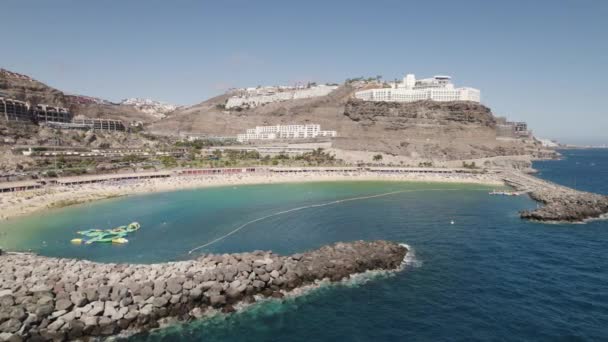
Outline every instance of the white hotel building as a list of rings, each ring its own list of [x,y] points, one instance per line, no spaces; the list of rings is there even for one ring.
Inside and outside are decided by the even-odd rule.
[[[380,88],[364,90],[355,93],[355,98],[367,101],[406,102],[426,100],[439,101],[467,101],[480,102],[480,90],[468,87],[455,88],[451,81],[451,76],[435,76],[431,78],[417,80],[413,74],[409,74],[404,77],[402,82],[397,82],[389,83],[390,88]]]
[[[237,134],[237,141],[242,142],[253,140],[263,140],[286,139],[310,139],[320,137],[336,137],[338,133],[334,130],[328,130],[324,131],[320,129],[320,125],[316,124],[308,124],[304,125],[286,125],[264,126],[257,126],[251,129],[247,129],[245,134]]]
[[[319,85],[308,88],[271,87],[255,88],[248,88],[244,95],[230,97],[224,107],[228,109],[236,107],[246,107],[253,108],[268,103],[284,101],[295,99],[304,99],[328,95],[330,93],[337,88],[337,86],[323,85]]]

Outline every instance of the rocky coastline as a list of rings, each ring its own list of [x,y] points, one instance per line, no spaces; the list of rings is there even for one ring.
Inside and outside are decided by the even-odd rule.
[[[152,329],[169,320],[185,321],[204,317],[219,310],[228,313],[234,311],[234,306],[243,303],[252,303],[263,297],[281,298],[292,290],[326,279],[335,282],[370,270],[398,270],[409,250],[404,246],[388,241],[338,243],[300,254],[281,256],[268,251],[215,255],[204,255],[192,260],[147,265],[143,264],[102,264],[83,260],[52,258],[22,253],[0,253],[0,341],[86,340]]]
[[[543,206],[534,210],[526,210],[521,212],[520,217],[527,219],[545,222],[583,222],[594,219],[598,219],[607,214],[608,214],[608,197],[593,193],[574,191],[568,194],[557,196],[550,192],[543,191],[539,192],[534,192],[530,193],[530,197],[539,202],[544,204]]]
[[[567,222],[571,223],[584,222],[588,220],[601,218],[608,213],[608,196],[588,192],[580,191],[543,180],[537,178],[526,174],[511,172],[504,179],[506,183],[519,191],[526,192],[533,199],[543,205],[533,210],[525,210],[520,212],[520,217],[526,219],[542,222]]]

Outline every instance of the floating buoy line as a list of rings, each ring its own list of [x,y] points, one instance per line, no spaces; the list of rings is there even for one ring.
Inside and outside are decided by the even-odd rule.
[[[409,190],[405,190],[395,191],[373,195],[356,197],[337,200],[329,202],[304,206],[281,211],[270,214],[247,222],[237,227],[226,234],[204,244],[196,247],[187,252],[189,255],[196,251],[212,245],[234,234],[252,224],[273,217],[307,209],[316,208],[354,201],[384,197],[397,194],[413,192],[434,191],[458,191],[463,189],[411,189]],[[486,189],[470,189],[475,190],[486,191]]]

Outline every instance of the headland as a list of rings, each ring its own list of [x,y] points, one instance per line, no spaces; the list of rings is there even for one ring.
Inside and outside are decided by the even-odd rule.
[[[544,205],[534,210],[525,210],[520,213],[521,218],[542,222],[583,222],[587,220],[600,218],[608,213],[608,196],[581,191],[563,186],[522,173],[512,172],[504,172],[504,179],[506,183],[519,191],[528,193],[531,198]]]

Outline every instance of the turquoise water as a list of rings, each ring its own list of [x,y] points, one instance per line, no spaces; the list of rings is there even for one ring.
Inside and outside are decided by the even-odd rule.
[[[520,340],[604,340],[608,339],[608,239],[608,221],[597,221],[582,225],[548,225],[522,221],[517,214],[518,210],[533,208],[536,204],[526,197],[487,196],[488,187],[465,185],[367,182],[363,183],[338,183],[290,184],[208,189],[123,198],[57,210],[5,223],[1,227],[0,245],[16,249],[32,249],[44,255],[79,257],[106,262],[115,261],[152,262],[184,259],[191,248],[210,241],[249,221],[284,210],[341,199],[398,191],[409,191],[388,196],[300,210],[257,222],[207,248],[203,252],[230,252],[270,249],[279,253],[290,253],[318,247],[327,243],[360,239],[386,239],[409,244],[415,249],[417,264],[393,276],[376,278],[361,284],[324,287],[307,295],[284,302],[266,302],[237,314],[194,322],[130,338],[137,341],[283,341],[333,341],[337,340],[374,341],[417,340],[423,341]],[[565,160],[537,163],[541,176],[564,184],[580,171],[577,165],[594,163],[593,168],[576,185],[606,192],[606,173],[608,169],[608,151],[567,151]],[[125,246],[74,246],[68,243],[74,231],[95,226],[106,227],[127,223],[134,220],[142,222],[142,230],[129,237],[130,243]]]

